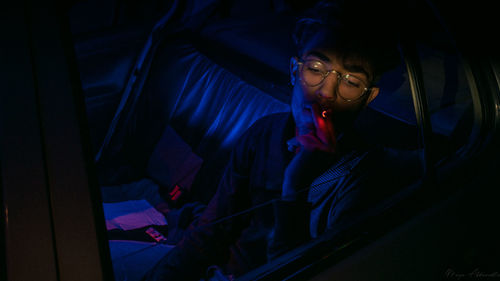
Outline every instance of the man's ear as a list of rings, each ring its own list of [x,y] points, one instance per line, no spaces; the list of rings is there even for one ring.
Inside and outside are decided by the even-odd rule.
[[[291,85],[295,85],[297,75],[299,66],[297,57],[292,57],[290,60],[290,81]]]
[[[380,89],[377,87],[372,87],[369,94],[367,99],[366,102],[365,106],[366,106],[370,103],[378,96]]]

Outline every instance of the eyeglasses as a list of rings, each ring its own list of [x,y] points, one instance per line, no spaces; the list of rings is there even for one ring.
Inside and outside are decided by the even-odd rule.
[[[312,87],[322,84],[327,76],[331,73],[336,74],[339,83],[337,83],[337,91],[339,96],[346,101],[351,102],[359,99],[369,92],[370,89],[366,83],[358,77],[350,74],[342,74],[335,70],[327,70],[325,65],[321,61],[315,60],[307,60],[303,61],[299,61],[301,77],[304,82],[307,86]]]

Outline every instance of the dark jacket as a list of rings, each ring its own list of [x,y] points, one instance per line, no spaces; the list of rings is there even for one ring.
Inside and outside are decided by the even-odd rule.
[[[325,174],[314,181],[305,200],[294,202],[286,202],[280,200],[284,171],[295,154],[287,149],[287,141],[295,136],[295,126],[290,113],[279,113],[262,118],[244,133],[235,147],[217,191],[196,225],[192,225],[177,246],[163,258],[147,276],[144,280],[199,280],[208,266],[216,264],[221,266],[226,273],[237,276],[265,263],[268,258],[272,258],[317,235],[343,218],[344,211],[348,214],[359,207],[356,198],[363,197],[362,187],[364,180],[363,171],[368,171],[367,166],[359,163],[368,162],[369,149],[361,143],[347,137],[340,141],[341,151]]]

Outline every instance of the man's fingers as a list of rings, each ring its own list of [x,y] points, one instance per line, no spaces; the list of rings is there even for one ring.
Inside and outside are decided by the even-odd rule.
[[[316,137],[311,135],[312,134],[306,134],[308,135],[297,136],[297,139],[304,149],[310,151],[315,151],[320,149],[322,144],[320,140]]]
[[[312,109],[313,121],[316,128],[316,134],[323,143],[327,145],[335,146],[336,140],[335,138],[333,122],[329,116],[323,117],[324,111],[319,104],[316,103],[312,105]],[[331,112],[324,112],[328,114]]]
[[[317,136],[316,136],[311,133],[308,134],[299,136],[296,137],[298,142],[302,145],[305,150],[310,151],[317,151],[334,152],[334,147],[323,143],[319,140]]]

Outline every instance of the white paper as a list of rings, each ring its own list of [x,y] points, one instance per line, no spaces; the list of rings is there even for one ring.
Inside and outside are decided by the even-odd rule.
[[[106,223],[106,227],[108,230],[115,229],[129,230],[144,227],[150,225],[167,225],[167,222],[163,214],[158,211],[145,200],[130,200],[132,201],[127,201],[115,203],[103,203],[103,205]]]

